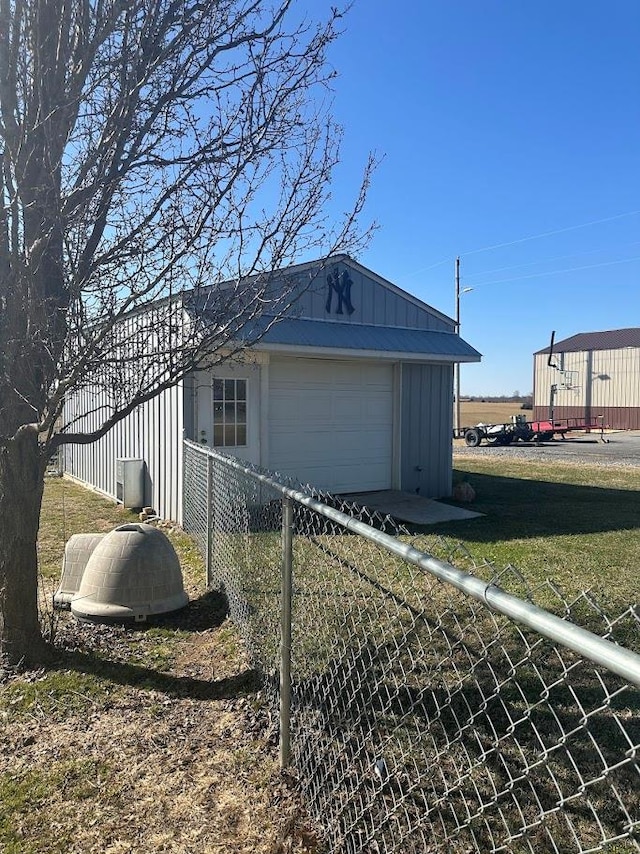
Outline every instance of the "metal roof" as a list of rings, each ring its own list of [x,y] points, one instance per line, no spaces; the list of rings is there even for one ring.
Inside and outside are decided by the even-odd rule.
[[[566,339],[554,343],[554,352],[570,352],[599,350],[620,349],[630,347],[640,347],[640,327],[636,327],[608,331],[579,333]],[[550,346],[538,351],[534,355],[550,353]]]
[[[348,323],[340,323],[298,318],[285,318],[276,322],[262,334],[256,347],[270,350],[270,345],[362,351],[375,351],[381,353],[411,354],[415,357],[435,358],[441,361],[480,361],[481,354],[456,334],[450,332]],[[274,318],[263,318],[245,330],[247,338],[255,337]]]

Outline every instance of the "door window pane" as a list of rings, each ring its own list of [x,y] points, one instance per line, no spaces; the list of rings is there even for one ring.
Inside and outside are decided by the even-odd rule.
[[[247,381],[243,379],[214,379],[212,388],[213,402],[214,436],[214,447],[231,447],[246,446],[247,442]]]

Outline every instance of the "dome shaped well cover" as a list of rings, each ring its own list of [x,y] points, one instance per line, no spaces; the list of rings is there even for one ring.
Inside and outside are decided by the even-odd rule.
[[[78,590],[71,600],[71,612],[79,619],[98,621],[146,620],[148,616],[165,613],[182,608],[188,603],[188,597],[184,589],[179,559],[168,538],[154,526],[142,523],[121,525],[105,536],[95,547],[88,561]]]

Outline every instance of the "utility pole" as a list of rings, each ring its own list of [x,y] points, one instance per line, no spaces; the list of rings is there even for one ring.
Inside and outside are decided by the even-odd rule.
[[[454,393],[455,397],[454,420],[454,434],[457,438],[461,426],[460,421],[460,362],[455,362],[455,386]],[[460,336],[460,259],[458,256],[455,261],[455,307],[456,311],[455,316],[456,325],[455,330],[457,335]]]

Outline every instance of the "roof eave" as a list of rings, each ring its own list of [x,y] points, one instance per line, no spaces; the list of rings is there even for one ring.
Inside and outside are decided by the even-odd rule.
[[[477,363],[481,361],[481,354],[459,354],[425,353],[348,348],[324,347],[258,342],[251,347],[259,351],[303,356],[317,358],[337,358],[370,359],[393,361],[406,361],[448,364],[467,363]]]

